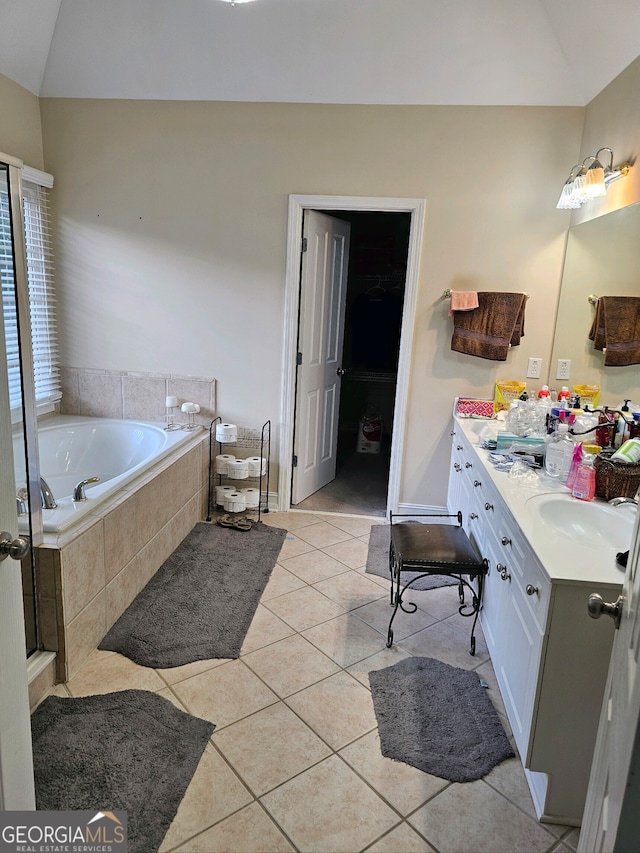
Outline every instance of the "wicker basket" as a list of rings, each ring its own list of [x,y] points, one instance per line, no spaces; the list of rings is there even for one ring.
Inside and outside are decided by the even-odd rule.
[[[640,464],[622,463],[616,460],[611,460],[612,451],[603,450],[595,459],[594,466],[596,473],[596,481],[595,494],[599,497],[609,500],[615,497],[634,497],[640,486]]]

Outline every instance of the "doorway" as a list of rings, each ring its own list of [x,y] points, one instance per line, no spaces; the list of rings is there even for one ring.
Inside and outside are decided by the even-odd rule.
[[[295,509],[381,516],[386,516],[391,444],[393,428],[397,375],[411,217],[409,213],[379,211],[325,210],[320,212],[350,223],[350,242],[343,333],[344,338],[335,479],[295,505]],[[299,444],[303,437],[294,434],[294,453],[299,458],[305,454]],[[296,477],[299,468],[294,468],[291,476]]]
[[[282,427],[279,454],[278,509],[285,511],[292,507],[292,470],[294,466],[294,435],[298,340],[298,319],[301,299],[300,284],[302,231],[303,215],[306,210],[321,211],[339,218],[365,221],[364,214],[405,214],[399,220],[390,219],[404,232],[403,259],[401,265],[391,254],[391,265],[373,270],[363,263],[373,263],[373,255],[385,249],[389,257],[390,241],[377,250],[371,242],[364,245],[358,268],[359,274],[379,277],[381,286],[396,287],[401,292],[401,313],[400,336],[395,374],[387,389],[371,396],[371,415],[374,408],[383,408],[387,415],[386,434],[380,449],[380,463],[387,486],[378,512],[382,515],[398,511],[413,334],[421,247],[426,203],[423,199],[291,195],[289,205],[283,366]],[[349,429],[354,439],[367,407],[367,382],[370,377],[357,376],[369,371],[356,371],[354,362],[352,368],[357,377],[345,381],[357,387],[355,383],[362,382],[361,390],[345,393],[341,414],[344,453],[352,456]],[[359,282],[363,292],[375,285],[376,281],[372,278]],[[340,511],[362,513],[350,508],[343,502]],[[354,303],[359,291],[352,288],[350,298]],[[353,345],[349,342],[347,357],[353,357]],[[356,476],[360,483],[360,492],[366,491],[367,486]],[[400,281],[403,272],[394,267],[394,263],[404,271],[404,287]]]

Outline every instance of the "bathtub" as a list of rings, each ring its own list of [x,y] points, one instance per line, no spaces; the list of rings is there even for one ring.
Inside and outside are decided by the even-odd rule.
[[[38,428],[39,462],[41,474],[51,490],[57,504],[55,509],[42,509],[44,531],[56,533],[67,529],[85,516],[93,513],[100,504],[133,481],[160,460],[191,439],[195,433],[183,430],[166,431],[161,424],[137,421],[60,415],[43,421]],[[76,502],[72,499],[74,488],[81,480],[99,476],[99,483],[85,485],[86,501]]]

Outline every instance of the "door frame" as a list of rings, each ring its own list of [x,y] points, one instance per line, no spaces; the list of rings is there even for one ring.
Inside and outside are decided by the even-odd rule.
[[[387,513],[397,510],[399,504],[401,465],[403,458],[410,369],[418,288],[418,282],[426,206],[426,199],[311,195],[290,194],[288,204],[288,217],[284,312],[283,383],[281,406],[281,426],[279,459],[278,510],[285,511],[291,508],[291,485],[293,450],[298,334],[298,318],[300,303],[300,258],[304,209],[333,211],[348,210],[367,212],[410,213],[411,217],[396,389],[387,500]]]

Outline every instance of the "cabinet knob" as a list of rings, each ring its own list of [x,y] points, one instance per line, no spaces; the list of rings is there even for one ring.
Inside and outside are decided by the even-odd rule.
[[[493,504],[491,504],[487,502],[485,502],[484,506],[486,511],[492,510],[494,509]]]
[[[468,468],[466,469],[473,467],[471,463],[467,461],[466,463],[465,461],[465,468]]]
[[[503,581],[508,581],[511,577],[506,566],[504,564],[498,563],[497,565],[497,569]]]
[[[526,594],[530,596],[534,595],[539,593],[539,588],[535,587],[531,584],[527,584],[525,588]]]
[[[4,560],[8,555],[11,559],[18,560],[22,559],[29,553],[30,545],[29,540],[23,537],[12,538],[11,534],[6,531],[0,532],[0,561]]]
[[[460,472],[462,470],[460,464],[456,462],[455,464],[454,462],[454,468],[456,472]]]
[[[455,430],[452,430],[450,433],[451,438],[452,437],[456,435]]]
[[[614,620],[615,628],[619,628],[622,612],[622,608],[624,600],[623,596],[619,596],[615,603],[608,603],[604,601],[601,595],[593,593],[588,597],[588,613],[592,618],[597,619],[604,613],[609,616]]]
[[[481,482],[481,481],[476,480],[475,479],[473,483],[474,487],[479,487],[482,485]]]
[[[471,513],[470,515],[470,519],[473,520],[478,518],[478,515],[475,513]]]
[[[461,445],[456,445],[456,449],[459,451],[463,449],[463,446]]]
[[[511,538],[504,536],[501,539],[501,544],[504,546],[513,544]]]

